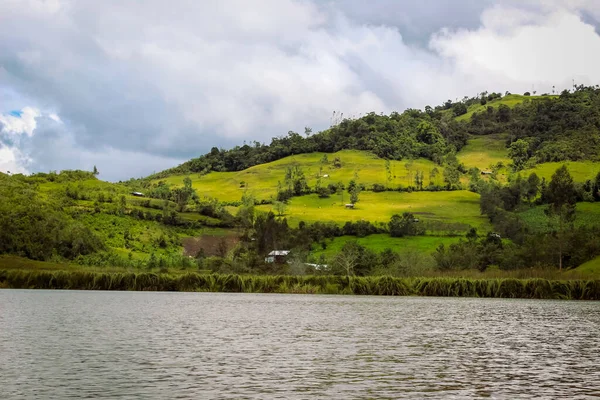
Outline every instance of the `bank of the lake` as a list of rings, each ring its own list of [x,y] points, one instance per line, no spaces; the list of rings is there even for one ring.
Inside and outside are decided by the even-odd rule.
[[[291,276],[203,274],[194,273],[176,274],[142,273],[123,273],[71,271],[8,270],[0,270],[0,288],[25,289],[65,289],[88,290],[218,292],[257,293],[345,294],[364,295],[403,296],[483,297],[490,298],[560,299],[577,300],[600,300],[600,280],[561,280],[535,279],[475,279],[442,277],[426,278],[399,278],[387,276],[370,276],[366,277],[348,276]]]

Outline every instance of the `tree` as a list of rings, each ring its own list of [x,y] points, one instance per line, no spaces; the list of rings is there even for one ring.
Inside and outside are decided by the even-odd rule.
[[[121,195],[120,198],[120,209],[121,213],[124,213],[125,211],[127,202],[126,201],[126,197],[123,195]]]
[[[408,212],[403,212],[402,216],[395,214],[392,216],[388,225],[390,233],[390,236],[395,237],[412,236],[417,235],[418,231],[417,227],[417,223],[415,219],[413,214]]]
[[[557,219],[559,224],[557,235],[558,243],[559,269],[562,270],[563,262],[564,239],[567,228],[571,226],[575,218],[576,200],[576,194],[573,180],[566,166],[562,165],[553,175],[547,190],[547,197],[549,202],[549,206],[547,210],[547,215],[551,218]]]
[[[273,206],[274,204],[274,208],[277,212],[279,216],[283,216],[285,213],[287,206],[285,203],[286,202],[278,201],[274,201]]]
[[[537,196],[540,190],[540,178],[535,173],[531,173],[528,178],[527,183],[526,197],[528,201],[530,205],[532,201]]]
[[[385,161],[386,178],[387,184],[387,186],[389,189],[392,179],[391,164],[389,160],[387,158]]]
[[[462,102],[461,102],[454,104],[452,107],[454,116],[458,116],[463,115],[467,113],[467,109],[466,105]]]
[[[435,184],[435,180],[439,173],[439,171],[436,166],[429,172],[430,185],[434,185]]]
[[[93,175],[95,176],[99,175],[99,172],[95,164],[93,167]]]
[[[424,175],[423,171],[417,170],[415,174],[414,180],[416,188],[420,190],[423,190],[424,180]]]
[[[347,241],[343,246],[340,252],[336,254],[332,261],[334,269],[341,272],[347,276],[354,275],[356,267],[359,265],[362,250],[365,250],[355,241]]]
[[[443,173],[444,177],[444,180],[447,184],[448,188],[452,188],[454,186],[458,185],[460,182],[460,172],[458,169],[458,165],[453,163],[446,166]]]
[[[358,185],[356,185],[350,193],[350,203],[355,204],[359,202],[359,197],[361,190],[360,186]]]
[[[524,168],[525,164],[529,158],[529,143],[523,139],[519,139],[511,144],[509,148],[509,156],[513,162],[513,169],[516,171],[522,170]]]

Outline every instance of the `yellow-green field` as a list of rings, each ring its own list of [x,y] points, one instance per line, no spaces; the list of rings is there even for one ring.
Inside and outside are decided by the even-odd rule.
[[[256,166],[237,172],[212,172],[203,176],[196,174],[189,175],[193,185],[199,195],[217,198],[222,201],[239,201],[245,192],[252,194],[258,200],[276,197],[278,182],[284,184],[286,167],[296,165],[301,165],[310,187],[314,186],[320,174],[322,185],[340,182],[346,184],[357,177],[357,181],[367,186],[377,183],[388,185],[385,161],[368,152],[352,150],[344,150],[336,153],[327,154],[329,163],[325,164],[321,163],[324,153],[302,154],[288,157],[269,163]],[[429,175],[433,169],[437,168],[439,172],[433,180],[436,184],[443,184],[443,168],[426,159],[390,161],[391,178],[390,185],[395,187],[399,185],[414,185],[414,176],[417,170],[424,172],[425,184],[429,184]],[[176,175],[161,180],[176,186],[182,186],[185,175]],[[340,157],[342,165],[341,169],[332,166],[335,157]]]
[[[589,161],[570,161],[568,162],[557,162],[545,163],[537,165],[533,168],[529,169],[523,171],[524,176],[527,176],[533,172],[535,172],[540,178],[544,178],[550,180],[555,171],[563,165],[566,165],[575,182],[584,182],[588,179],[594,179],[600,170],[600,163]]]
[[[457,155],[458,160],[468,168],[476,167],[482,170],[488,170],[490,166],[501,162],[506,166],[512,161],[508,157],[508,149],[505,147],[506,135],[488,135],[486,136],[474,136],[469,140],[467,144]]]
[[[356,204],[355,209],[346,209],[344,205],[349,199],[349,195],[345,191],[343,200],[338,194],[322,199],[314,194],[292,198],[288,206],[285,215],[291,225],[296,225],[301,221],[309,222],[324,221],[331,221],[341,223],[349,221],[367,220],[373,222],[383,222],[387,223],[392,215],[407,212],[414,213],[417,218],[424,220],[436,220],[451,223],[459,223],[468,224],[483,230],[490,228],[486,218],[480,215],[479,195],[468,191],[445,192],[415,192],[411,193],[399,192],[384,192],[380,193],[364,192],[360,193],[360,201]],[[256,207],[263,211],[275,211],[270,204]]]
[[[600,276],[600,256],[583,264],[569,272],[579,274],[596,276]]]

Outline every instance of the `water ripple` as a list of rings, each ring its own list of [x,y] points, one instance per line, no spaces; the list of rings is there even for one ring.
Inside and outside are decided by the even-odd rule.
[[[172,398],[271,399],[475,398],[581,398],[600,397],[600,303],[493,299],[394,298],[377,297],[174,293],[98,292],[0,290],[0,399],[58,399],[83,398],[140,399]]]

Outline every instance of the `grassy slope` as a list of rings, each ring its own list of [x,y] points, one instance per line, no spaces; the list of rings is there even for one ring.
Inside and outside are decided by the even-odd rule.
[[[327,249],[318,248],[311,253],[315,257],[322,255],[326,257],[331,257],[338,253],[346,242],[355,240],[360,244],[376,252],[380,252],[386,249],[391,249],[399,253],[416,252],[428,254],[432,253],[441,244],[449,245],[458,241],[458,237],[417,236],[413,237],[394,238],[386,234],[375,234],[362,238],[358,238],[350,236],[339,237],[327,242]]]
[[[585,263],[576,268],[570,272],[576,273],[577,274],[597,276],[600,276],[600,257],[596,257],[596,258]]]
[[[360,200],[355,209],[347,209],[343,206],[349,199],[349,195],[345,191],[343,200],[339,195],[334,195],[329,198],[322,199],[314,194],[293,198],[286,211],[286,217],[292,225],[296,225],[300,222],[331,221],[342,223],[348,221],[368,220],[374,222],[388,222],[392,215],[407,212],[415,213],[420,219],[426,220],[430,219],[468,224],[485,230],[488,226],[487,219],[480,215],[479,202],[479,195],[468,191],[454,191],[452,192],[415,192],[411,193],[399,192],[384,192],[380,193],[364,192],[360,193]],[[273,206],[266,205],[256,207],[263,211],[270,211]]]
[[[127,209],[139,209],[155,214],[163,212],[152,208],[145,208],[136,205],[141,199],[130,195],[130,190],[124,185],[93,179],[71,182],[41,182],[38,187],[41,196],[47,197],[59,192],[64,192],[68,186],[78,191],[80,195],[84,195],[89,200],[75,200],[69,209],[83,211],[77,214],[77,220],[92,229],[106,244],[110,250],[125,258],[130,255],[135,259],[142,260],[148,258],[151,253],[166,255],[172,253],[178,254],[182,252],[181,239],[188,236],[195,236],[203,233],[204,229],[187,230],[164,225],[155,221],[141,220],[128,216],[114,215],[109,212],[119,204],[121,195],[126,197]],[[193,220],[215,220],[193,212],[177,213],[182,219]],[[101,213],[93,212],[95,202],[101,192],[105,198],[113,197],[113,203],[100,203]],[[152,199],[151,202],[163,205],[165,201]],[[161,238],[165,239],[162,246],[158,244]]]
[[[489,135],[487,136],[472,137],[464,148],[457,154],[457,158],[468,168],[476,167],[482,170],[488,170],[490,165],[500,162],[504,163],[504,165],[508,165],[512,161],[508,157],[508,150],[505,146],[506,135]]]
[[[515,94],[511,94],[495,100],[489,102],[485,105],[478,104],[474,104],[469,107],[466,114],[464,114],[456,118],[459,121],[466,121],[470,119],[473,114],[477,112],[481,112],[485,111],[488,106],[491,107],[496,108],[502,105],[506,105],[512,108],[516,105],[522,103],[523,101],[530,100],[532,101],[549,98],[554,98],[558,97],[557,95],[537,96],[526,96]]]
[[[577,204],[575,226],[583,226],[600,225],[600,203],[592,203],[582,202]],[[520,217],[525,221],[532,231],[537,232],[544,232],[549,230],[548,219],[544,212],[547,206],[536,206],[519,213]]]
[[[386,178],[385,161],[366,151],[344,150],[339,152],[327,155],[329,163],[324,165],[320,162],[325,153],[313,153],[290,156],[273,162],[256,166],[237,172],[212,172],[203,176],[196,174],[189,175],[198,194],[217,198],[222,201],[236,201],[240,200],[245,191],[259,199],[268,199],[276,195],[278,182],[284,182],[286,167],[293,165],[301,165],[310,187],[314,186],[321,167],[323,175],[329,175],[329,178],[322,178],[322,185],[341,181],[346,184],[357,175],[358,181],[368,186],[377,183],[386,184]],[[413,180],[408,175],[407,160],[391,162],[392,180],[389,184],[393,186],[413,184]],[[429,182],[429,172],[435,168],[440,170],[435,182],[442,183],[443,177],[443,168],[426,159],[412,160],[410,167],[412,177],[417,169],[424,172],[426,182]],[[174,185],[182,186],[185,175],[176,175],[161,180]],[[332,166],[332,162],[335,157],[341,157],[342,167],[337,169]],[[241,187],[240,182],[246,182],[246,188]]]
[[[540,178],[545,178],[549,181],[556,170],[563,165],[567,165],[569,171],[575,182],[584,182],[588,179],[593,179],[600,171],[600,163],[589,161],[580,161],[576,162],[570,161],[568,162],[557,162],[545,163],[537,165],[534,168],[523,171],[523,175],[527,176],[534,171]]]

